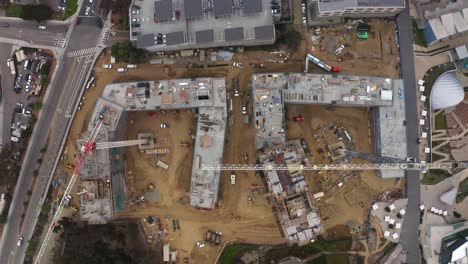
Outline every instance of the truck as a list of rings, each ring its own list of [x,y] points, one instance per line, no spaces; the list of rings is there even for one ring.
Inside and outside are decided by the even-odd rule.
[[[9,65],[11,72],[12,75],[16,75],[16,71],[13,61],[11,61]]]
[[[236,177],[234,173],[235,172],[231,172],[230,178],[232,186],[233,185],[236,183]]]
[[[2,215],[5,207],[6,202],[5,197],[5,193],[2,193],[0,199],[0,215]]]
[[[310,54],[307,54],[306,61],[305,71],[307,74],[308,70],[309,61],[326,71],[331,72],[340,72],[341,70],[340,68],[331,66],[326,63],[325,62]]]
[[[249,124],[249,115],[243,115],[243,122],[247,127]]]
[[[160,160],[158,160],[156,164],[157,166],[162,168],[166,170],[167,170],[169,166],[164,162]]]

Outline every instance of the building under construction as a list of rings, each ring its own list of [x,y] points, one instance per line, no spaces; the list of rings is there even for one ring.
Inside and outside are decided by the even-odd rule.
[[[373,109],[375,123],[374,124],[376,148],[376,154],[403,160],[407,158],[406,147],[405,112],[404,89],[402,80],[377,77],[297,73],[266,73],[252,75],[252,87],[255,124],[255,142],[258,149],[273,144],[285,142],[284,119],[284,104],[315,104],[327,106],[331,108],[336,106],[359,107],[368,107]],[[404,171],[380,171],[382,178],[404,177]]]
[[[397,158],[406,159],[406,133],[402,128],[404,117],[404,106],[402,81],[387,78],[297,73],[265,73],[252,76],[253,109],[255,121],[255,141],[260,163],[266,165],[310,165],[306,155],[309,149],[304,140],[296,140],[286,141],[284,104],[320,104],[331,108],[335,106],[368,107],[374,108],[377,154]],[[264,171],[265,179],[275,203],[275,214],[288,241],[302,245],[313,241],[317,235],[323,231],[319,217],[309,198],[308,187],[302,171],[283,171]],[[345,149],[345,144],[341,141],[335,144],[329,145],[330,155],[333,162],[340,162],[344,157],[344,153],[333,151],[337,149]],[[396,171],[381,171],[382,177],[402,177],[404,172]],[[345,131],[347,138],[351,141],[349,134]]]
[[[197,78],[195,79],[183,79],[110,84],[106,86],[102,95],[98,100],[86,131],[77,143],[79,149],[86,148],[88,142],[84,139],[92,139],[94,146],[90,155],[86,156],[80,175],[83,180],[81,187],[81,206],[80,215],[90,223],[102,223],[113,219],[114,212],[123,210],[128,201],[123,166],[123,151],[121,147],[135,145],[139,146],[140,151],[145,152],[151,151],[144,137],[133,140],[125,140],[125,115],[129,111],[184,109],[196,108],[198,112],[198,119],[190,193],[190,204],[196,208],[211,209],[215,207],[218,199],[218,192],[220,171],[205,171],[201,169],[202,164],[220,164],[222,160],[227,115],[225,82],[224,78]]]
[[[284,170],[280,171],[271,170],[264,172],[268,187],[272,194],[272,198],[275,204],[275,214],[282,228],[282,232],[291,243],[306,244],[314,240],[316,236],[322,233],[323,229],[319,218],[307,192],[308,186],[303,171],[299,170],[289,171]],[[275,144],[258,150],[259,157],[259,162],[268,165],[281,164],[296,165],[310,165],[303,146],[301,140],[292,140],[284,143]]]

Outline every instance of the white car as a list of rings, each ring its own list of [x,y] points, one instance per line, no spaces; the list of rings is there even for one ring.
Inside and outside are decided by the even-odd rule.
[[[39,29],[46,30],[47,27],[44,25],[39,25]]]
[[[243,68],[245,67],[243,63],[237,62],[233,62],[233,65],[234,67]]]
[[[131,14],[133,15],[138,14],[141,12],[138,10],[132,10]]]
[[[85,15],[88,16],[90,12],[91,8],[90,6],[86,6]]]
[[[93,3],[93,0],[89,0],[89,3]]]
[[[17,244],[17,246],[21,246],[23,239],[23,237],[21,236],[18,241]]]
[[[22,104],[24,103],[18,102],[17,101],[16,105],[21,108],[23,108],[24,105]]]
[[[163,128],[167,128],[170,126],[166,123],[161,123],[160,127]]]
[[[337,56],[341,54],[345,47],[346,46],[342,45],[335,51],[335,55]]]
[[[105,69],[112,69],[112,64],[104,64],[103,67]]]
[[[10,64],[11,60],[9,59],[7,59],[7,67],[10,67]]]
[[[140,22],[140,19],[138,18],[134,18],[133,17],[132,22]]]

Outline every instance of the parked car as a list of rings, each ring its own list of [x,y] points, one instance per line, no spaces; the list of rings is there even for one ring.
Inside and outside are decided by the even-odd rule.
[[[9,59],[7,59],[7,67],[10,67],[10,64],[11,60]]]
[[[48,29],[47,28],[45,25],[39,25],[39,29],[44,30]]]
[[[248,102],[244,101],[242,103],[242,114],[245,114],[243,115],[247,114],[247,103]]]
[[[112,64],[104,64],[103,67],[105,69],[112,69]]]
[[[118,68],[117,71],[120,72],[127,72],[128,71],[127,68]]]
[[[345,47],[346,46],[342,45],[335,51],[335,55],[337,56],[341,54]]]
[[[160,127],[163,128],[169,128],[169,124],[167,123],[161,123]]]
[[[23,108],[24,105],[22,104],[24,103],[18,102],[17,101],[16,105],[21,108]]]

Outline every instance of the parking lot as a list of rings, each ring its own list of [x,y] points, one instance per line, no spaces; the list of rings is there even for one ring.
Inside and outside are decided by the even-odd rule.
[[[3,90],[3,95],[8,103],[4,105],[4,115],[3,120],[4,131],[3,140],[4,144],[11,143],[12,150],[15,159],[20,160],[22,152],[25,150],[27,141],[32,132],[33,126],[36,120],[37,112],[41,107],[41,101],[40,96],[42,92],[42,87],[48,83],[48,76],[52,63],[51,57],[46,53],[30,49],[22,49],[13,53],[11,58],[7,59],[6,64],[10,72],[2,73],[5,75],[10,74],[11,83],[7,83]]]

